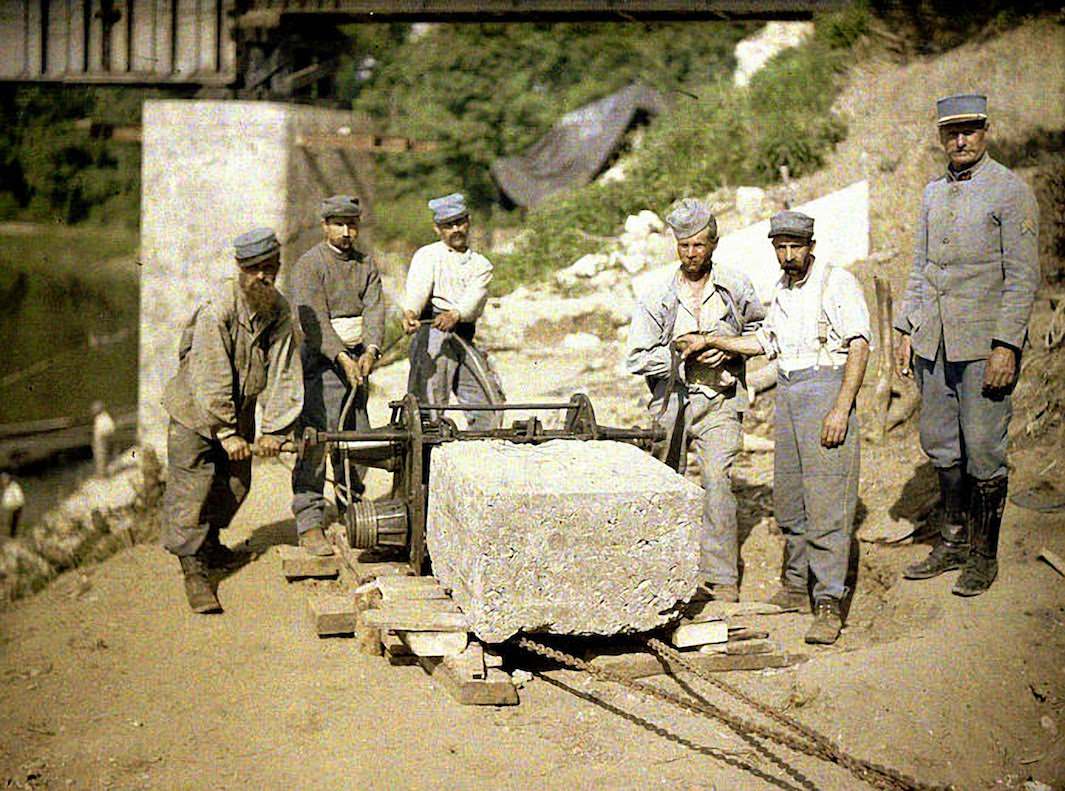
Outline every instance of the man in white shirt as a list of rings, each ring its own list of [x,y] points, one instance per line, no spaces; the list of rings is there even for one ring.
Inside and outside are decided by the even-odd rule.
[[[814,621],[805,638],[807,643],[832,644],[842,629],[841,602],[848,592],[845,586],[857,500],[860,452],[855,400],[867,366],[871,337],[868,309],[860,286],[850,272],[814,261],[813,219],[796,211],[783,211],[772,217],[770,235],[782,272],[763,324],[754,334],[734,338],[707,336],[685,349],[685,356],[700,356],[716,349],[750,355],[765,353],[777,360],[779,372],[775,406],[774,508],[777,521],[785,536],[785,559],[782,588],[770,601],[789,609],[802,609],[806,605],[809,576],[813,576]]]
[[[405,332],[412,335],[408,389],[422,403],[447,404],[453,392],[460,404],[484,404],[504,400],[501,387],[484,354],[474,346],[475,323],[485,308],[493,265],[482,255],[469,249],[469,214],[463,195],[454,193],[428,202],[439,241],[420,248],[413,257],[408,272],[403,303]],[[476,431],[496,424],[491,412],[465,412],[469,428]]]
[[[24,493],[20,485],[7,471],[0,473],[0,509],[3,515],[3,533],[13,538],[16,536],[18,524],[25,501]]]

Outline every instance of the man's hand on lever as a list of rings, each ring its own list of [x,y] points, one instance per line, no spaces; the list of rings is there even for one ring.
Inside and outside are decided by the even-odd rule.
[[[234,434],[222,440],[222,446],[230,460],[237,461],[245,460],[251,457],[252,453],[251,447],[247,441],[241,436]]]
[[[456,310],[449,310],[437,315],[433,321],[432,326],[437,329],[444,332],[451,332],[460,320],[460,313]]]

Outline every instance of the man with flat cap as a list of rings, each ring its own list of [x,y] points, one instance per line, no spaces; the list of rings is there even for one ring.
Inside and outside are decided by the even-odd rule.
[[[786,537],[782,588],[770,601],[787,609],[805,610],[809,606],[808,587],[812,582],[814,620],[804,639],[813,644],[833,644],[842,630],[842,610],[858,491],[860,452],[855,400],[865,374],[871,339],[869,313],[858,281],[846,270],[815,261],[814,219],[796,211],[782,211],[771,218],[769,233],[782,274],[775,288],[764,322],[752,335],[735,338],[712,336],[687,348],[686,355],[704,355],[703,349],[722,350],[747,355],[766,354],[777,361],[779,373],[775,401],[774,506],[776,521]]]
[[[1007,432],[1012,411],[1010,396],[1020,371],[1019,361],[1040,276],[1037,246],[1039,213],[1033,192],[1019,177],[988,155],[987,99],[983,95],[965,94],[941,98],[937,103],[939,138],[949,161],[945,173],[925,186],[918,222],[914,262],[894,327],[901,333],[895,359],[902,376],[915,376],[922,396],[920,435],[922,447],[938,473],[945,516],[938,541],[928,557],[904,570],[907,579],[925,579],[961,567],[952,593],[970,597],[987,591],[997,575],[997,545],[1008,485]]]
[[[277,457],[286,434],[299,416],[303,397],[302,369],[294,338],[290,306],[274,286],[280,266],[280,246],[272,229],[260,228],[238,236],[233,243],[238,275],[224,282],[214,298],[197,306],[180,339],[178,372],[166,385],[162,402],[168,413],[168,481],[163,503],[163,546],[180,559],[189,606],[197,613],[222,612],[207,572],[231,565],[238,558],[219,541],[219,531],[229,525],[251,486],[251,455]],[[261,407],[260,437],[254,445],[256,404]]]
[[[748,405],[744,360],[733,353],[709,352],[702,359],[692,356],[681,367],[679,352],[699,345],[706,336],[732,336],[753,331],[765,312],[746,273],[713,261],[712,256],[718,242],[716,221],[705,202],[689,197],[676,203],[665,219],[676,237],[679,269],[645,294],[638,294],[628,335],[627,371],[645,378],[651,394],[648,411],[667,428],[667,438],[655,455],[681,473],[685,472],[688,442],[695,443],[705,493],[700,541],[700,571],[704,581],[695,598],[738,602],[738,545],[735,497],[732,492],[731,467],[741,447],[742,413]]]
[[[299,258],[289,277],[289,289],[305,337],[301,348],[305,394],[300,426],[322,430],[369,429],[367,407],[367,380],[381,354],[384,332],[385,314],[380,275],[371,256],[355,247],[362,210],[358,198],[341,194],[325,199],[319,207],[323,240]],[[332,549],[323,532],[326,467],[324,446],[309,449],[295,465],[292,480],[294,513],[300,545],[313,555],[332,555]],[[338,491],[338,508],[344,509],[347,501],[361,497],[366,467],[353,467],[352,492]],[[331,460],[335,479],[342,481],[343,455],[334,451]],[[343,427],[339,424],[344,404],[351,399]]]
[[[501,386],[484,353],[474,345],[475,323],[485,308],[493,267],[486,257],[470,249],[468,241],[470,224],[469,214],[463,194],[453,193],[427,202],[439,241],[422,247],[413,255],[408,272],[403,306],[405,331],[413,336],[410,352],[411,367],[408,382],[408,392],[416,395],[421,403],[447,404],[453,393],[460,404],[481,404],[504,400]],[[465,416],[470,429],[479,430],[495,426],[495,419],[490,412],[466,411]]]

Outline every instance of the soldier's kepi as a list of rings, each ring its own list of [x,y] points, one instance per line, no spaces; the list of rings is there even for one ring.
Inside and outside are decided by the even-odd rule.
[[[198,613],[222,611],[207,575],[209,568],[230,565],[241,560],[219,542],[219,531],[227,527],[250,489],[256,406],[261,404],[260,435],[253,451],[263,456],[276,456],[290,427],[299,415],[303,397],[301,365],[293,340],[292,320],[288,303],[273,287],[280,267],[280,247],[273,230],[262,228],[240,235],[233,243],[238,276],[221,284],[213,298],[199,305],[184,328],[179,345],[178,373],[165,385],[163,404],[170,417],[168,429],[168,481],[163,504],[163,546],[180,559],[189,606]]]
[[[936,109],[939,139],[949,162],[945,173],[925,186],[918,222],[913,266],[894,327],[900,332],[896,362],[902,376],[915,376],[922,395],[921,444],[938,472],[945,514],[939,541],[927,559],[906,568],[905,577],[919,580],[964,567],[952,592],[965,596],[981,594],[997,576],[997,546],[1007,489],[1007,431],[1011,413],[1011,392],[1015,384],[1035,293],[1040,280],[1037,252],[1038,221],[1036,200],[1028,185],[987,153],[989,127],[986,96],[963,93],[938,100]]]

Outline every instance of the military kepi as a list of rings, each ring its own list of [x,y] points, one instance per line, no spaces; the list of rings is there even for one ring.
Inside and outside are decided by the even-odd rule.
[[[468,211],[464,197],[461,193],[453,193],[442,197],[432,199],[428,201],[428,208],[432,210],[434,223],[439,224],[468,216]]]
[[[356,218],[361,216],[361,208],[359,198],[354,196],[346,195],[334,195],[323,200],[320,206],[320,216],[324,220],[334,217],[354,217]]]
[[[800,212],[790,210],[786,210],[777,213],[771,217],[770,222],[769,239],[778,236],[789,236],[807,239],[812,239],[814,232],[814,219]]]
[[[278,253],[281,247],[273,230],[265,227],[255,229],[244,233],[236,237],[233,242],[235,258],[238,264],[243,267],[254,265]]]
[[[678,240],[686,239],[700,232],[706,228],[710,228],[710,237],[717,238],[717,228],[716,221],[708,206],[703,201],[693,198],[684,198],[674,204],[664,220],[670,226]]]
[[[936,104],[938,126],[956,123],[987,120],[987,97],[979,94],[958,94],[939,99]]]

